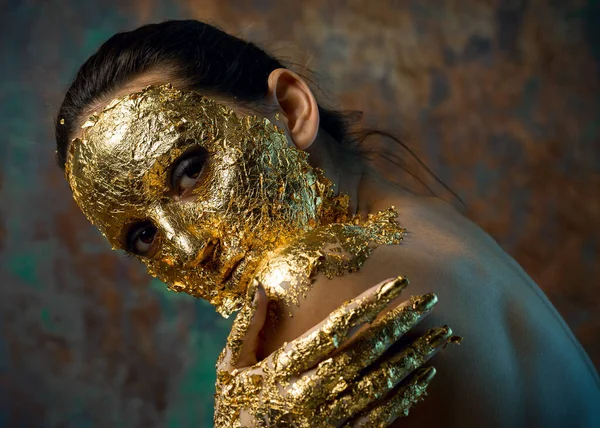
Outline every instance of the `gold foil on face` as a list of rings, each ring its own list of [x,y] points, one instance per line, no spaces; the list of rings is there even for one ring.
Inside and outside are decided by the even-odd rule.
[[[151,258],[140,257],[150,273],[168,284],[170,289],[206,299],[225,316],[240,308],[246,288],[259,262],[269,252],[296,239],[319,225],[345,221],[348,203],[347,197],[335,196],[330,183],[320,171],[311,167],[304,152],[288,146],[284,134],[264,118],[240,116],[229,108],[192,91],[180,91],[164,84],[113,100],[101,113],[92,115],[82,128],[82,136],[71,143],[66,169],[66,175],[77,203],[91,222],[96,225],[114,247],[122,247],[124,226],[140,221],[151,221],[157,228],[157,250]],[[200,147],[209,153],[205,171],[193,192],[193,198],[180,201],[173,198],[169,183],[169,171],[180,155]]]
[[[331,184],[320,171],[310,166],[305,153],[288,145],[285,136],[265,119],[254,117],[242,117],[229,108],[192,91],[183,92],[166,85],[147,89],[112,101],[101,113],[92,115],[82,127],[83,135],[71,144],[66,173],[75,198],[82,210],[115,247],[122,247],[124,226],[149,219],[157,228],[157,252],[150,258],[140,257],[150,273],[167,283],[170,289],[207,299],[225,316],[240,307],[248,284],[253,277],[263,283],[270,297],[285,305],[298,304],[319,271],[330,277],[358,270],[377,245],[399,244],[404,230],[396,223],[396,213],[392,208],[365,218],[347,216],[348,196],[335,196]],[[172,198],[169,183],[169,171],[180,156],[196,148],[203,148],[208,154],[207,166],[190,200],[180,201]]]
[[[266,289],[276,313],[281,313],[287,307],[300,304],[301,298],[305,297],[318,273],[322,273],[328,278],[358,271],[375,248],[381,245],[390,245],[399,244],[403,237],[404,229],[399,226],[394,207],[365,217],[355,216],[345,223],[335,223],[323,225],[303,234],[298,238],[287,245],[278,248],[267,255],[257,269],[256,278]]]

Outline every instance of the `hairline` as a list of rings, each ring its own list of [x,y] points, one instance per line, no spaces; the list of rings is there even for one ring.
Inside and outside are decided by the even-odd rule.
[[[74,140],[81,137],[81,130],[83,125],[88,119],[92,115],[104,109],[113,100],[140,91],[148,86],[157,85],[171,84],[176,88],[180,90],[189,90],[194,89],[190,84],[188,79],[183,78],[175,71],[170,67],[163,65],[143,72],[133,77],[123,85],[113,88],[86,107],[78,116],[72,133],[68,136],[68,140],[65,149],[65,164],[61,166],[64,168],[68,160],[69,149]],[[237,111],[242,110],[242,113],[247,113],[251,111],[255,114],[264,114],[264,111],[259,111],[255,108],[250,107],[248,103],[240,103],[239,100],[234,101],[212,93],[204,93],[204,95],[212,98],[231,107],[235,104]]]

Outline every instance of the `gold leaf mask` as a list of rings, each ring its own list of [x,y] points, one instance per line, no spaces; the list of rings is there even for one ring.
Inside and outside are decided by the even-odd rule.
[[[320,225],[346,220],[348,197],[335,196],[330,183],[320,171],[310,166],[305,153],[288,145],[285,135],[265,118],[243,117],[227,107],[192,91],[179,91],[168,85],[150,87],[112,101],[101,113],[93,115],[83,126],[82,137],[71,142],[66,168],[66,175],[76,201],[89,220],[98,227],[114,248],[122,248],[127,226],[142,221],[151,222],[157,230],[151,257],[139,257],[147,266],[148,272],[166,282],[171,289],[207,299],[222,314],[227,316],[242,304],[247,286],[261,258],[275,248]],[[185,198],[176,196],[170,182],[173,166],[185,155],[197,149],[206,154],[203,170]]]

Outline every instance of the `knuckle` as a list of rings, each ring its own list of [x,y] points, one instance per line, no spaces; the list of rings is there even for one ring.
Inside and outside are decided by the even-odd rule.
[[[287,390],[287,400],[291,408],[295,409],[306,408],[312,408],[315,400],[310,400],[313,392],[313,379],[302,378],[291,385]]]

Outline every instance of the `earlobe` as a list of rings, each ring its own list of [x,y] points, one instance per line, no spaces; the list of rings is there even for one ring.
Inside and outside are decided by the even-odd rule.
[[[271,104],[277,108],[294,144],[298,149],[305,150],[310,147],[316,138],[319,128],[319,116],[318,105],[312,92],[308,86],[300,76],[287,69],[281,68],[275,70],[269,75],[268,82],[269,91],[268,98]]]

